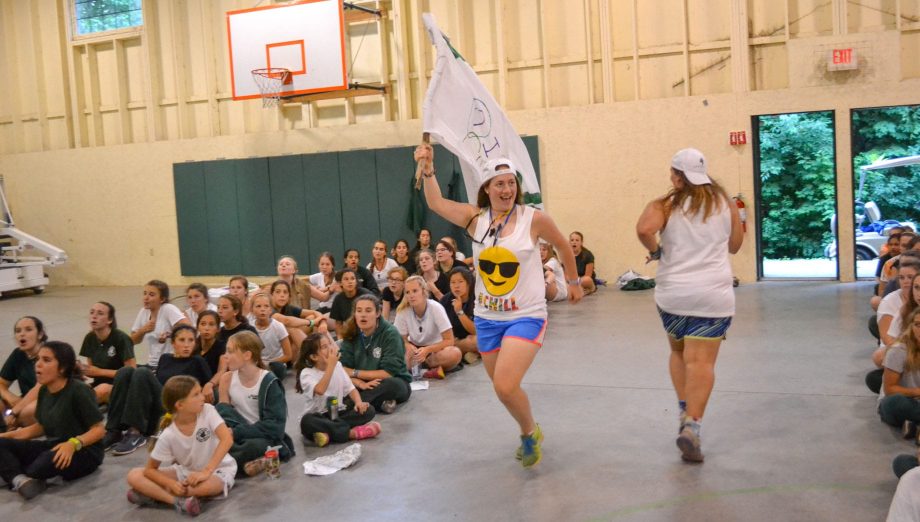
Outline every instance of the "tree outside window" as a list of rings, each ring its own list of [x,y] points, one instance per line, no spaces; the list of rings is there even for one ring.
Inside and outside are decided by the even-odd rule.
[[[142,9],[142,0],[73,0],[74,15],[76,35],[81,36],[96,33],[141,26],[143,22]]]

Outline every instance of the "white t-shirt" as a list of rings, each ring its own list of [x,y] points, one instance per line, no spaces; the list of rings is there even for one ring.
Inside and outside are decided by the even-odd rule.
[[[221,425],[225,425],[224,421],[213,406],[205,403],[202,412],[198,415],[194,432],[190,437],[183,434],[174,423],[169,425],[159,436],[150,457],[164,464],[176,464],[190,471],[200,471],[205,468],[213,456],[219,445],[219,440],[216,434],[216,429]],[[227,453],[221,460],[218,469],[225,471],[228,476],[233,477],[237,469],[237,462]]]
[[[167,337],[166,342],[159,342],[158,338],[165,333],[170,333],[173,327],[178,321],[188,319],[176,306],[168,303],[163,303],[160,307],[158,311],[154,330],[145,334],[143,340],[148,344],[148,365],[152,368],[156,368],[158,363],[159,357],[164,353],[173,353],[171,342]],[[149,321],[151,317],[151,311],[145,308],[140,310],[132,326],[132,331],[137,331]]]
[[[304,414],[327,412],[327,398],[332,397],[337,397],[340,408],[344,403],[344,398],[356,388],[345,371],[340,362],[336,362],[336,367],[324,394],[316,396],[314,392],[315,387],[323,377],[325,372],[315,368],[304,368],[300,374],[300,380],[306,403]]]
[[[557,292],[554,301],[563,301],[567,299],[567,286],[563,269],[561,263],[555,258],[550,258],[548,262],[543,266],[547,267],[553,271],[555,279],[554,283],[557,289]]]
[[[231,404],[248,423],[253,424],[260,420],[259,409],[259,391],[263,380],[269,372],[266,370],[261,370],[258,378],[252,387],[245,387],[240,380],[238,371],[233,371],[230,384],[229,391],[230,400]]]
[[[320,290],[324,291],[328,288],[326,287],[324,275],[320,272],[308,276],[310,284]],[[335,295],[336,294],[330,294],[329,299],[325,301],[320,301],[314,298],[311,298],[311,307],[314,311],[320,308],[331,308]]]
[[[405,308],[397,313],[395,325],[400,334],[404,336],[408,335],[409,342],[417,346],[428,346],[442,341],[442,332],[453,330],[450,321],[442,305],[436,301],[428,299],[425,312],[421,318],[417,316],[411,305]]]
[[[902,475],[898,483],[897,488],[892,499],[887,518],[887,522],[914,522],[920,519],[920,468],[913,468]]]
[[[263,343],[264,347],[261,355],[263,362],[267,363],[281,358],[284,354],[282,346],[282,341],[290,336],[289,335],[284,325],[275,319],[271,319],[269,325],[263,329],[254,321],[251,324],[256,330]]]
[[[390,270],[399,266],[395,260],[391,258],[386,258],[384,269],[381,271],[376,270],[374,262],[369,263],[366,267],[371,273],[377,284],[379,289],[383,289],[387,287],[388,281],[388,273]]]
[[[187,308],[184,313],[189,320],[193,326],[197,328],[198,313],[194,311],[190,308]],[[207,310],[213,311],[217,312],[217,306],[209,302],[206,307]]]
[[[880,323],[884,315],[892,316],[892,320],[887,331],[887,335],[897,338],[901,332],[901,321],[900,316],[903,303],[902,291],[899,289],[885,296],[880,303],[877,312],[877,321]]]

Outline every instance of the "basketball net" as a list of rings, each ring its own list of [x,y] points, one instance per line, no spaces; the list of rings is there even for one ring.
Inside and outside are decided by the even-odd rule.
[[[281,91],[284,84],[290,82],[290,70],[283,68],[264,68],[262,69],[255,69],[251,71],[253,79],[257,86],[262,96],[262,104],[263,108],[277,107],[280,103]]]

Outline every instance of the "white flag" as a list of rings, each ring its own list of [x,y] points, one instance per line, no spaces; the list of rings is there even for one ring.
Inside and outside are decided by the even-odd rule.
[[[430,38],[437,51],[437,59],[434,72],[423,105],[423,131],[431,134],[436,140],[459,158],[463,174],[468,199],[474,204],[481,183],[483,167],[490,159],[507,158],[512,161],[520,174],[525,203],[542,208],[542,199],[534,168],[525,145],[498,104],[472,69],[452,47],[446,37],[437,26],[433,15],[425,12],[422,17]]]

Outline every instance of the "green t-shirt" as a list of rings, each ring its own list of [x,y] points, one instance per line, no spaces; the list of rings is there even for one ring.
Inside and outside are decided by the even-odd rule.
[[[127,334],[117,329],[113,329],[105,341],[100,341],[94,332],[89,332],[84,338],[79,355],[88,358],[96,368],[108,370],[118,370],[124,366],[125,361],[135,358],[133,342]],[[114,379],[105,377],[93,377],[94,385],[105,383],[112,384]]]
[[[35,414],[37,421],[42,427],[48,440],[61,441],[86,433],[91,427],[103,421],[103,416],[97,405],[95,393],[90,387],[83,382],[71,379],[58,393],[51,393],[45,385],[40,388]],[[102,444],[95,444],[84,449],[83,451],[103,452]]]
[[[19,349],[14,349],[0,370],[0,377],[9,383],[18,382],[20,393],[22,397],[36,385],[35,361],[29,358],[27,354]]]

